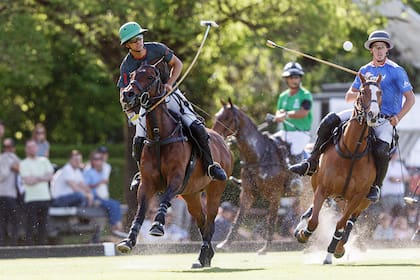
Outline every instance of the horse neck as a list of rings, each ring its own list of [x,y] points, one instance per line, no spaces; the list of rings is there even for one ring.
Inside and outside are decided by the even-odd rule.
[[[265,138],[258,130],[257,126],[243,113],[241,112],[240,116],[238,133],[236,135],[238,147],[241,155],[246,161],[251,162],[257,161],[261,158],[265,151],[266,145],[264,144]]]
[[[168,111],[165,103],[162,103],[146,115],[146,129],[148,137],[153,138],[154,132],[154,128],[159,128],[159,134],[161,139],[170,136],[173,132],[176,126],[176,122],[174,120],[170,115]]]
[[[367,139],[369,132],[369,128],[365,120],[360,124],[355,117],[356,115],[354,110],[351,119],[348,124],[344,130],[342,139],[341,140],[350,152],[355,152],[359,153],[365,149],[367,145]],[[356,152],[356,147],[358,150]]]

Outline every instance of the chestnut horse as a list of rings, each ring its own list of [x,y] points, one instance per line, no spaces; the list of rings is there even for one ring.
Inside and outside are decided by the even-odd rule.
[[[161,193],[157,213],[149,233],[156,236],[162,236],[164,232],[165,216],[171,200],[178,194],[186,201],[188,210],[194,219],[200,231],[202,238],[201,248],[197,262],[193,264],[193,268],[209,267],[214,254],[211,242],[214,231],[214,220],[217,214],[221,196],[226,186],[227,181],[215,181],[208,176],[201,160],[194,160],[192,156],[194,148],[191,141],[187,141],[181,121],[168,110],[166,103],[162,102],[152,110],[151,107],[164,97],[165,93],[157,68],[151,65],[143,65],[133,72],[130,78],[130,85],[123,91],[123,102],[130,104],[140,104],[147,110],[145,115],[146,121],[147,141],[143,151],[140,163],[141,183],[137,192],[138,209],[127,238],[121,241],[117,246],[118,251],[125,253],[130,251],[134,247],[147,210],[151,199],[156,193]],[[210,137],[210,146],[212,155],[215,161],[219,162],[229,176],[232,172],[233,157],[221,136],[212,130],[208,129]],[[206,209],[203,209],[200,197],[202,192],[206,193],[207,200]]]
[[[319,213],[326,198],[332,198],[343,202],[342,216],[337,223],[334,235],[328,247],[328,254],[324,264],[331,264],[331,253],[337,258],[342,257],[345,253],[344,245],[347,241],[354,224],[359,215],[371,204],[366,197],[375,179],[376,169],[370,146],[373,133],[372,127],[376,126],[379,115],[382,98],[380,86],[381,75],[375,80],[366,80],[364,76],[359,74],[362,84],[353,109],[351,118],[343,125],[343,132],[337,144],[329,146],[320,159],[318,169],[311,178],[314,194],[312,206],[302,215],[301,220],[295,231],[295,236],[299,242],[305,243],[316,228],[318,224]]]
[[[258,195],[260,195],[269,202],[268,212],[266,220],[265,231],[265,237],[266,241],[264,245],[257,253],[261,254],[265,253],[269,248],[271,244],[277,217],[277,212],[280,205],[280,198],[284,195],[286,185],[290,183],[290,179],[292,175],[288,169],[287,160],[287,148],[279,149],[276,143],[266,135],[262,134],[250,118],[242,111],[235,106],[230,99],[228,104],[222,102],[223,106],[217,114],[213,129],[225,137],[230,136],[234,136],[239,149],[241,160],[241,187],[239,209],[237,213],[231,229],[226,239],[217,245],[217,249],[227,247],[236,239],[239,226],[240,226],[255,200]]]

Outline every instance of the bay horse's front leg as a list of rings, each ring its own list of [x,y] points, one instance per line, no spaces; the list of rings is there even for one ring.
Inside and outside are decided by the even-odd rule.
[[[127,253],[131,251],[134,246],[135,246],[140,229],[145,218],[145,215],[148,207],[149,199],[145,194],[140,194],[139,196],[137,213],[134,219],[127,238],[119,242],[116,247],[118,251],[122,253]]]
[[[324,194],[323,194],[320,186],[318,186],[315,191],[314,196],[313,202],[313,206],[306,211],[304,215],[309,215],[310,212],[310,217],[307,224],[306,228],[298,230],[295,234],[295,237],[299,243],[306,243],[313,232],[317,228],[319,221],[319,214],[323,204],[326,198]]]
[[[170,183],[166,189],[166,190],[161,196],[160,203],[154,221],[150,230],[149,231],[150,235],[159,237],[164,235],[164,231],[165,219],[167,212],[168,209],[171,205],[170,201],[175,197],[177,192],[178,188],[173,186],[180,186],[180,183],[176,182],[179,180],[174,180],[174,182]],[[180,178],[184,177],[178,176],[176,177]]]

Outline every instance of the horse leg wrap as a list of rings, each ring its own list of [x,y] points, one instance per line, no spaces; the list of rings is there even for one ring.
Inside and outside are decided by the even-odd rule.
[[[312,235],[313,231],[312,231],[307,228],[302,231],[304,232],[302,232],[305,237],[308,238]]]
[[[210,267],[211,265],[211,261],[214,255],[214,251],[212,246],[211,243],[207,242],[203,242],[203,244],[202,244],[199,256],[199,261],[203,268],[204,267]]]
[[[328,247],[328,253],[335,253],[335,250],[339,241],[343,238],[342,237],[344,230],[336,230],[334,234],[333,238],[330,243]]]
[[[141,227],[141,224],[134,222],[131,227],[127,238],[130,246],[133,247],[135,246],[137,238],[138,235]]]

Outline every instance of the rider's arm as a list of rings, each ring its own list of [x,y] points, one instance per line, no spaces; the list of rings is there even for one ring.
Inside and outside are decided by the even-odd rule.
[[[345,101],[348,102],[354,102],[356,99],[358,94],[358,90],[356,88],[350,87],[345,96]]]
[[[179,77],[181,73],[183,66],[183,64],[181,60],[175,55],[174,54],[168,64],[171,66],[171,71],[170,76],[166,84],[165,83],[165,88],[168,92],[169,91],[172,89],[172,86],[176,81]]]
[[[396,115],[391,118],[390,117],[390,121],[391,125],[396,126],[399,122],[409,111],[413,106],[415,102],[415,96],[412,90],[404,92],[405,101],[404,102],[401,111]]]

